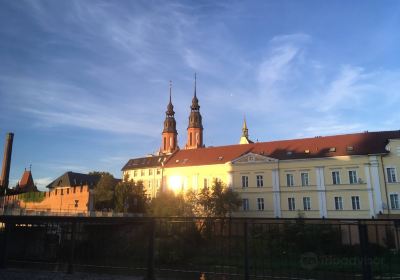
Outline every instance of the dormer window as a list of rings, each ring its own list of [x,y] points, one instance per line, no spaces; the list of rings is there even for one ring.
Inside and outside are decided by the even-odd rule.
[[[307,154],[311,153],[310,152],[309,148],[308,150],[307,148],[304,152]]]
[[[219,156],[218,159],[218,160],[222,160],[223,158],[223,156]]]

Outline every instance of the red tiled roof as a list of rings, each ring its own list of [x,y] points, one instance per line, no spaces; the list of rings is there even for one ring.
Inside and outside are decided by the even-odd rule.
[[[245,154],[250,152],[259,154],[281,160],[332,157],[336,156],[377,154],[386,153],[385,147],[389,139],[400,139],[400,130],[394,131],[370,132],[330,136],[267,142],[261,142],[250,144],[235,145],[203,148],[188,150],[181,150],[172,155],[165,164],[165,167],[179,167],[218,164],[222,164],[233,160]]]
[[[25,170],[19,183],[19,187],[22,188],[26,187],[27,186],[33,186],[34,184],[32,176],[30,171]]]

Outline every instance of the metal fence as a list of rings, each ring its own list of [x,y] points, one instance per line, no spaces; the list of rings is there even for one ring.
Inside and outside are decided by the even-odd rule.
[[[0,216],[0,241],[1,246],[0,266],[5,267],[27,267],[35,269],[48,269],[68,272],[83,271],[140,275],[147,279],[338,279],[400,279],[400,220],[351,220],[307,219],[181,218],[96,217],[7,216]]]

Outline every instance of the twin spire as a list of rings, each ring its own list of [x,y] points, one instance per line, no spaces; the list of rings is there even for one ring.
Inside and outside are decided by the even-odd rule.
[[[202,118],[199,110],[200,108],[198,101],[197,94],[197,77],[195,73],[194,82],[194,95],[192,101],[192,105],[190,106],[191,112],[189,118],[189,124],[187,129],[188,137],[187,144],[185,145],[185,149],[192,149],[204,147],[203,142],[203,133]],[[174,117],[175,113],[173,109],[172,98],[172,83],[170,80],[169,89],[169,102],[167,106],[166,116],[164,123],[164,128],[162,134],[162,145],[160,151],[162,153],[172,153],[179,149],[177,142],[177,138],[176,121]]]

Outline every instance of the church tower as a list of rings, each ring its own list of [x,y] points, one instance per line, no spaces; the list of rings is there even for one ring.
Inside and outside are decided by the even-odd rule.
[[[192,100],[191,111],[189,118],[189,124],[187,130],[187,143],[185,147],[187,149],[194,149],[204,147],[203,142],[203,134],[202,117],[199,110],[200,108],[196,94],[196,75],[195,73],[194,90],[194,96]]]
[[[245,117],[243,121],[242,131],[242,135],[240,139],[239,144],[246,144],[255,143],[249,139],[249,137],[247,125]]]
[[[174,107],[172,103],[171,90],[172,92],[172,83],[170,80],[169,95],[169,103],[167,107],[166,115],[164,123],[164,126],[162,134],[162,143],[160,151],[161,153],[166,154],[171,153],[178,149],[177,140],[177,136],[178,134],[176,128],[176,121],[174,117],[175,113],[173,109]]]

